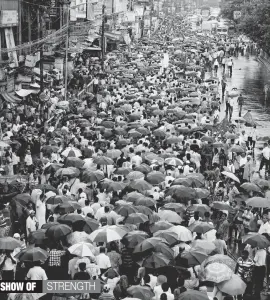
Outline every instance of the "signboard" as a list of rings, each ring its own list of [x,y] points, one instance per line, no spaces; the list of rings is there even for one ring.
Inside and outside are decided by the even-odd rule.
[[[3,27],[8,27],[17,26],[18,24],[18,12],[15,10],[2,10],[0,13],[0,26]]]
[[[49,13],[51,17],[57,17],[57,9],[56,0],[51,0],[50,7],[50,11]]]
[[[241,15],[242,17],[241,11],[234,11],[233,16],[235,21],[236,20],[238,19],[241,18]]]
[[[7,91],[8,93],[16,91],[15,90],[15,82],[14,77],[8,77],[7,80]]]

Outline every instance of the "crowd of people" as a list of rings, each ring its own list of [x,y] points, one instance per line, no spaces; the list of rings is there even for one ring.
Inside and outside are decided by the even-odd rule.
[[[229,90],[230,78],[233,74],[233,61],[251,47],[240,39],[191,31],[183,19],[178,16],[165,20],[156,33],[133,44],[127,50],[114,51],[106,63],[106,69],[99,78],[97,74],[93,83],[93,92],[80,99],[65,101],[55,92],[46,95],[51,104],[46,124],[27,119],[24,115],[2,116],[3,142],[7,144],[2,156],[7,167],[0,171],[9,175],[26,174],[28,179],[22,191],[4,205],[10,207],[13,237],[7,237],[9,231],[1,230],[0,247],[2,252],[0,266],[2,280],[60,280],[71,279],[78,280],[101,279],[103,289],[97,294],[70,295],[66,294],[32,294],[33,299],[83,299],[118,300],[130,297],[143,300],[231,299],[258,299],[264,288],[264,282],[268,275],[268,254],[270,227],[268,211],[269,182],[262,178],[264,165],[269,172],[270,144],[265,143],[259,170],[255,164],[257,135],[256,126],[249,111],[242,117],[244,96],[236,90]],[[226,46],[232,44],[246,46],[239,54]],[[3,215],[0,220],[0,228],[7,228]],[[22,295],[9,294],[9,299],[21,299]],[[77,91],[79,82],[73,81],[73,89]],[[233,113],[237,103],[239,107],[238,116]],[[236,261],[230,256],[231,252],[239,256]],[[67,99],[77,96],[72,92]],[[85,67],[82,59],[79,67]]]

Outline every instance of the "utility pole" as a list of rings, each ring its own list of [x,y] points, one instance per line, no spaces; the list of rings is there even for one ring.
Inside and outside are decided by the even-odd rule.
[[[102,9],[102,22],[101,39],[101,62],[102,70],[104,70],[104,66],[105,50],[105,43],[104,39],[105,40],[104,36],[105,30],[105,4],[103,4]]]
[[[44,74],[43,57],[43,45],[44,47],[43,41],[40,46],[40,92],[43,92],[44,88]],[[43,39],[44,35],[44,27],[43,16],[41,16],[40,21],[41,21],[40,32],[40,36],[41,40]]]
[[[19,0],[18,3],[18,44],[21,45],[22,43],[22,0]],[[20,49],[19,54],[21,54],[21,50]]]
[[[67,23],[66,21],[67,26],[66,43],[65,61],[65,101],[67,101],[67,95],[68,77],[68,60],[69,42],[69,30],[70,14],[69,3],[65,4],[67,5],[66,10],[67,8]]]

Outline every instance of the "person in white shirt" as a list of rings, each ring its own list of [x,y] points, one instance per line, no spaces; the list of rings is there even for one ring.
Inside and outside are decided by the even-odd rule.
[[[40,262],[34,262],[34,267],[30,268],[26,276],[27,280],[47,280],[48,278],[44,269],[40,266]]]
[[[266,144],[262,151],[262,155],[263,155],[260,165],[259,169],[259,173],[261,171],[264,165],[265,165],[265,171],[266,173],[269,172],[270,164],[270,146],[269,141],[267,145]]]
[[[258,233],[261,234],[265,234],[265,233],[269,235],[270,235],[270,224],[269,219],[267,214],[265,214],[262,216],[262,220],[260,220],[258,221],[258,225],[260,225],[260,227]]]
[[[141,165],[142,163],[142,161],[141,152],[137,152],[136,155],[134,155],[131,159],[131,164],[136,166],[136,167]]]
[[[30,214],[26,221],[26,229],[27,235],[28,237],[30,233],[37,230],[38,228],[38,222],[35,216],[35,211],[32,210],[29,212]]]
[[[260,294],[263,289],[264,284],[264,280],[266,271],[266,259],[267,253],[265,249],[258,249],[256,252],[254,259],[255,266],[254,268],[253,275],[253,279],[255,294],[258,298],[257,299],[261,298],[260,297]]]
[[[85,207],[82,208],[82,212],[84,216],[87,216],[88,212],[89,213],[94,216],[94,212],[93,208],[90,206],[90,202],[89,200],[85,200]]]
[[[170,290],[169,285],[167,282],[163,282],[165,283],[162,283],[161,287],[162,289],[162,295],[163,293],[167,295],[167,300],[172,300],[174,299],[174,295],[172,294]]]
[[[101,273],[102,274],[104,274],[110,267],[111,269],[111,264],[110,259],[105,253],[105,247],[100,247],[100,254],[96,256],[96,263],[100,269]]]

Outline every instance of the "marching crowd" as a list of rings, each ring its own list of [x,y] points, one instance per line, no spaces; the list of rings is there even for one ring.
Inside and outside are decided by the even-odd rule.
[[[189,26],[178,17],[165,21],[158,31],[151,37],[132,44],[130,49],[114,51],[107,61],[105,73],[95,76],[93,91],[80,100],[71,92],[66,102],[61,94],[54,91],[44,97],[50,104],[49,116],[42,123],[18,114],[10,115],[10,109],[2,117],[3,142],[7,143],[2,156],[7,166],[1,170],[1,175],[27,174],[28,180],[24,190],[9,201],[14,235],[7,238],[7,230],[1,230],[0,247],[2,251],[0,265],[2,280],[22,279],[37,280],[78,280],[101,279],[102,293],[73,295],[63,294],[27,295],[28,299],[42,298],[119,300],[130,297],[143,300],[232,299],[259,299],[268,271],[268,253],[270,228],[267,197],[270,187],[267,177],[270,157],[270,143],[265,140],[261,163],[257,170],[255,149],[257,140],[256,125],[249,112],[242,116],[245,98],[235,90],[229,90],[229,82],[233,74],[234,61],[238,55],[250,55],[254,46],[237,37],[233,38],[190,31]],[[229,255],[232,250],[240,254],[236,262]],[[24,299],[22,295],[9,294],[9,299]],[[240,53],[230,50],[232,44],[241,49]],[[5,219],[2,215],[0,228],[6,228]],[[75,91],[78,83],[74,80],[72,86]],[[82,59],[79,67],[85,68]],[[239,115],[232,114],[235,108]]]

